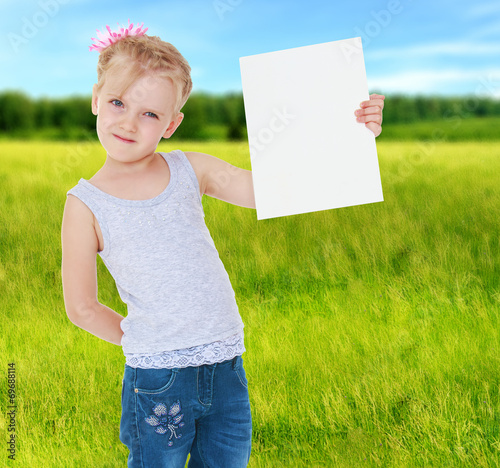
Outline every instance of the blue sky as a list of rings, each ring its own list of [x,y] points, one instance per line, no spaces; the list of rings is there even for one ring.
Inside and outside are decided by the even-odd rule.
[[[362,36],[369,91],[388,93],[457,95],[470,94],[500,97],[500,2],[496,0],[473,1],[447,0],[320,1],[272,0],[157,0],[141,2],[134,1],[56,0],[0,0],[0,15],[2,19],[0,57],[0,90],[11,89],[21,90],[33,97],[50,96],[89,95],[96,78],[97,53],[87,50],[97,29],[131,22],[143,22],[149,29],[148,34],[157,35],[176,46],[190,62],[195,91],[204,91],[217,94],[242,90],[238,57]]]

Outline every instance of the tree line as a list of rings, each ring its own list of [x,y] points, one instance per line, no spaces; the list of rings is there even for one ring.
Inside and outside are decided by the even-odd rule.
[[[66,131],[77,129],[89,139],[95,134],[95,117],[91,111],[91,96],[73,96],[62,98],[42,98],[34,99],[19,91],[5,91],[0,94],[0,134],[7,135],[25,134],[32,131],[42,131],[48,129],[57,129],[62,135]],[[427,121],[436,121],[446,119],[476,117],[500,116],[500,100],[485,97],[469,96],[450,97],[436,96],[417,96],[393,95],[385,97],[390,104],[384,108],[384,124],[409,123]],[[235,93],[223,95],[213,95],[202,93],[193,93],[182,110],[185,115],[184,121],[175,133],[178,139],[208,139],[214,127],[218,127],[224,130],[218,134],[224,139],[237,140],[246,138],[246,127],[243,97],[241,93]]]

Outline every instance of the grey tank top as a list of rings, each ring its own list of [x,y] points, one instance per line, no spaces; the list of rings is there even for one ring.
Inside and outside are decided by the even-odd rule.
[[[164,191],[154,198],[146,200],[128,200],[115,197],[102,191],[84,179],[80,179],[77,185],[66,193],[78,197],[91,210],[98,222],[102,233],[104,245],[99,254],[115,281],[120,297],[127,304],[128,316],[120,323],[124,334],[121,341],[124,353],[152,354],[188,348],[224,340],[242,332],[243,325],[229,278],[205,223],[198,182],[192,166],[182,151],[176,150],[169,153],[160,153],[170,168],[170,181]]]

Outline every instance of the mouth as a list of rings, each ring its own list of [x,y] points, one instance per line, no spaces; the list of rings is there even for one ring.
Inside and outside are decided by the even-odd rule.
[[[136,141],[132,140],[126,139],[119,136],[120,135],[113,134],[114,137],[120,141],[126,143],[133,143]]]

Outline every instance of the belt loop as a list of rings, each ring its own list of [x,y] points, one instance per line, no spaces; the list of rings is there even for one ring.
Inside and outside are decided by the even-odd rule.
[[[232,370],[236,370],[235,369],[237,365],[238,360],[238,356],[237,356],[232,359]]]

